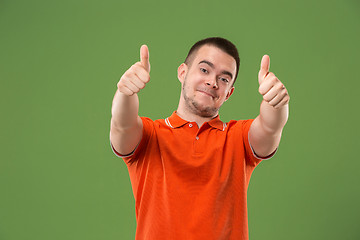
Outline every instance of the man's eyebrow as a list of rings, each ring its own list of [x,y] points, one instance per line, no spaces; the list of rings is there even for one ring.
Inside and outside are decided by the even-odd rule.
[[[204,63],[208,64],[210,67],[214,68],[214,64],[206,60],[203,60],[199,62],[199,64]]]
[[[206,60],[203,60],[199,62],[199,64],[204,63],[208,65],[212,68],[214,68],[214,64]],[[222,74],[228,75],[232,80],[233,74],[228,71],[224,70],[223,72],[222,70]]]

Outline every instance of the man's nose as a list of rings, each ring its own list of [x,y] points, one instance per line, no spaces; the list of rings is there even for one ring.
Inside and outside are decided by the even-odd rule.
[[[217,81],[217,79],[215,78],[208,78],[206,81],[206,85],[207,85],[215,89],[218,88]]]

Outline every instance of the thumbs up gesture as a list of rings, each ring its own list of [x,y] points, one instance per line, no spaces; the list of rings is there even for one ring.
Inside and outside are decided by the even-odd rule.
[[[140,49],[140,62],[137,62],[134,64],[123,74],[118,83],[117,86],[120,92],[126,95],[131,96],[136,93],[137,93],[142,89],[144,88],[146,84],[150,81],[150,71],[149,52],[148,48],[146,45],[142,45]]]
[[[259,88],[259,93],[263,95],[263,99],[271,106],[277,109],[287,104],[290,98],[287,91],[285,87],[280,80],[276,77],[274,73],[270,72],[269,73],[270,59],[268,55],[264,55],[262,58],[260,70],[258,74]]]

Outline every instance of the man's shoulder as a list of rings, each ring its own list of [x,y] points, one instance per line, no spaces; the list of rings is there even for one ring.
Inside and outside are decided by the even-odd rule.
[[[226,122],[226,125],[229,126],[241,125],[250,123],[255,119],[240,119],[238,120],[231,120],[228,122]]]
[[[152,118],[144,116],[140,116],[140,117],[143,121],[154,122],[163,122],[165,119],[166,118],[162,119],[161,118],[153,120]]]
[[[149,125],[147,126],[152,126],[156,127],[157,126],[166,125],[166,121],[165,123],[166,118],[164,119],[157,119],[153,120],[152,118],[144,116],[140,116],[140,117],[142,121],[144,126]]]
[[[226,125],[226,129],[228,133],[235,132],[245,132],[249,131],[251,125],[254,119],[241,119],[239,120],[231,120],[224,125]]]

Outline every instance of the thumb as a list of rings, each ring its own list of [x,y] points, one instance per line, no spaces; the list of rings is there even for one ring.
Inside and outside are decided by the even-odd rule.
[[[264,78],[265,78],[269,71],[270,63],[270,57],[267,55],[265,55],[262,57],[260,69],[258,76],[259,83],[261,83]]]
[[[150,72],[150,68],[149,55],[149,51],[147,45],[142,45],[140,49],[140,59],[141,63],[144,67],[146,70],[146,71]]]

